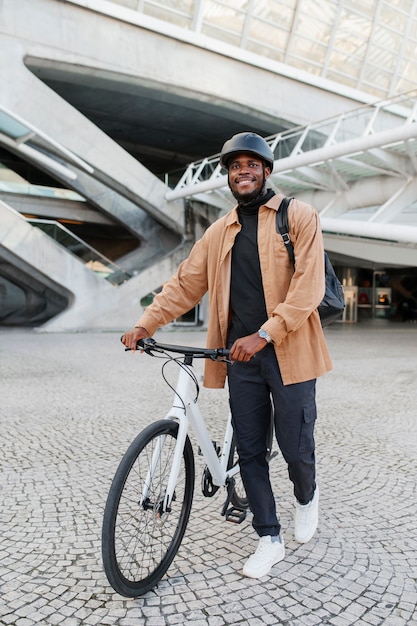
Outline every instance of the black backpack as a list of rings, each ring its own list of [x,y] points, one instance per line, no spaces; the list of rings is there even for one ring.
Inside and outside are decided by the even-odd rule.
[[[334,269],[326,252],[324,253],[325,263],[325,294],[323,299],[318,308],[322,328],[330,324],[342,315],[345,306],[343,288],[335,273]],[[293,246],[289,235],[288,214],[288,207],[292,199],[284,197],[277,212],[276,219],[276,224],[277,230],[281,235],[294,268],[295,266],[295,258]]]

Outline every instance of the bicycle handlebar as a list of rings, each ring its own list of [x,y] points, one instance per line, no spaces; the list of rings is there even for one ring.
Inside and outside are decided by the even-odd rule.
[[[212,349],[208,348],[184,346],[162,343],[158,342],[152,338],[146,338],[138,341],[137,344],[137,348],[142,350],[149,354],[153,352],[170,352],[182,354],[189,357],[196,358],[209,358],[213,360],[221,360],[229,356],[229,350],[224,348],[218,348]]]

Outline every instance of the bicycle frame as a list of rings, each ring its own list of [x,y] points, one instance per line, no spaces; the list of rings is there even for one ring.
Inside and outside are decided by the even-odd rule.
[[[222,505],[221,514],[227,522],[242,523],[247,516],[248,500],[240,477],[230,411],[226,424],[224,440],[220,447],[212,441],[198,404],[199,388],[197,372],[193,368],[193,358],[209,359],[225,363],[229,356],[229,350],[225,348],[202,348],[159,343],[152,338],[137,341],[136,349],[163,359],[162,378],[174,393],[172,405],[163,419],[157,419],[142,430],[130,444],[119,464],[112,481],[104,510],[102,530],[102,555],[104,568],[109,582],[115,591],[127,597],[137,597],[153,589],[167,572],[182,542],[191,513],[195,482],[195,452],[189,438],[189,429],[193,430],[193,438],[199,446],[205,461],[202,478],[202,491],[205,497],[214,496],[220,487],[226,487],[227,495]],[[166,376],[166,365],[172,362],[180,369],[175,371],[177,382],[172,385]]]
[[[162,513],[169,511],[170,504],[173,498],[178,477],[181,459],[189,427],[191,425],[215,485],[220,486],[226,486],[229,479],[240,471],[237,464],[227,471],[227,467],[233,434],[233,430],[230,412],[228,417],[223,445],[220,457],[218,457],[197,402],[192,390],[192,381],[195,377],[193,367],[183,362],[179,365],[180,370],[176,387],[173,404],[164,419],[177,421],[179,425],[177,438],[171,470],[162,507]],[[164,442],[164,437],[161,437],[158,445],[154,451],[150,467],[142,493],[141,503],[147,498],[152,475],[157,465]],[[177,406],[175,400],[180,399],[182,406]]]

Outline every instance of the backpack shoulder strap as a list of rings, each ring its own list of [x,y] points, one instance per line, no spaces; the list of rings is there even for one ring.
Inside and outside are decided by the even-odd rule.
[[[295,266],[295,258],[293,246],[289,235],[288,212],[288,207],[292,199],[290,198],[284,197],[276,213],[276,226],[277,230],[281,235],[286,248],[293,266]]]

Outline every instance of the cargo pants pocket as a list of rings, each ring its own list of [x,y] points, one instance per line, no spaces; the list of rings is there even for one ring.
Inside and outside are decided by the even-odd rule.
[[[303,421],[301,427],[299,447],[299,452],[313,452],[315,448],[314,433],[314,429],[317,416],[317,412],[316,403],[310,405],[303,408]]]

